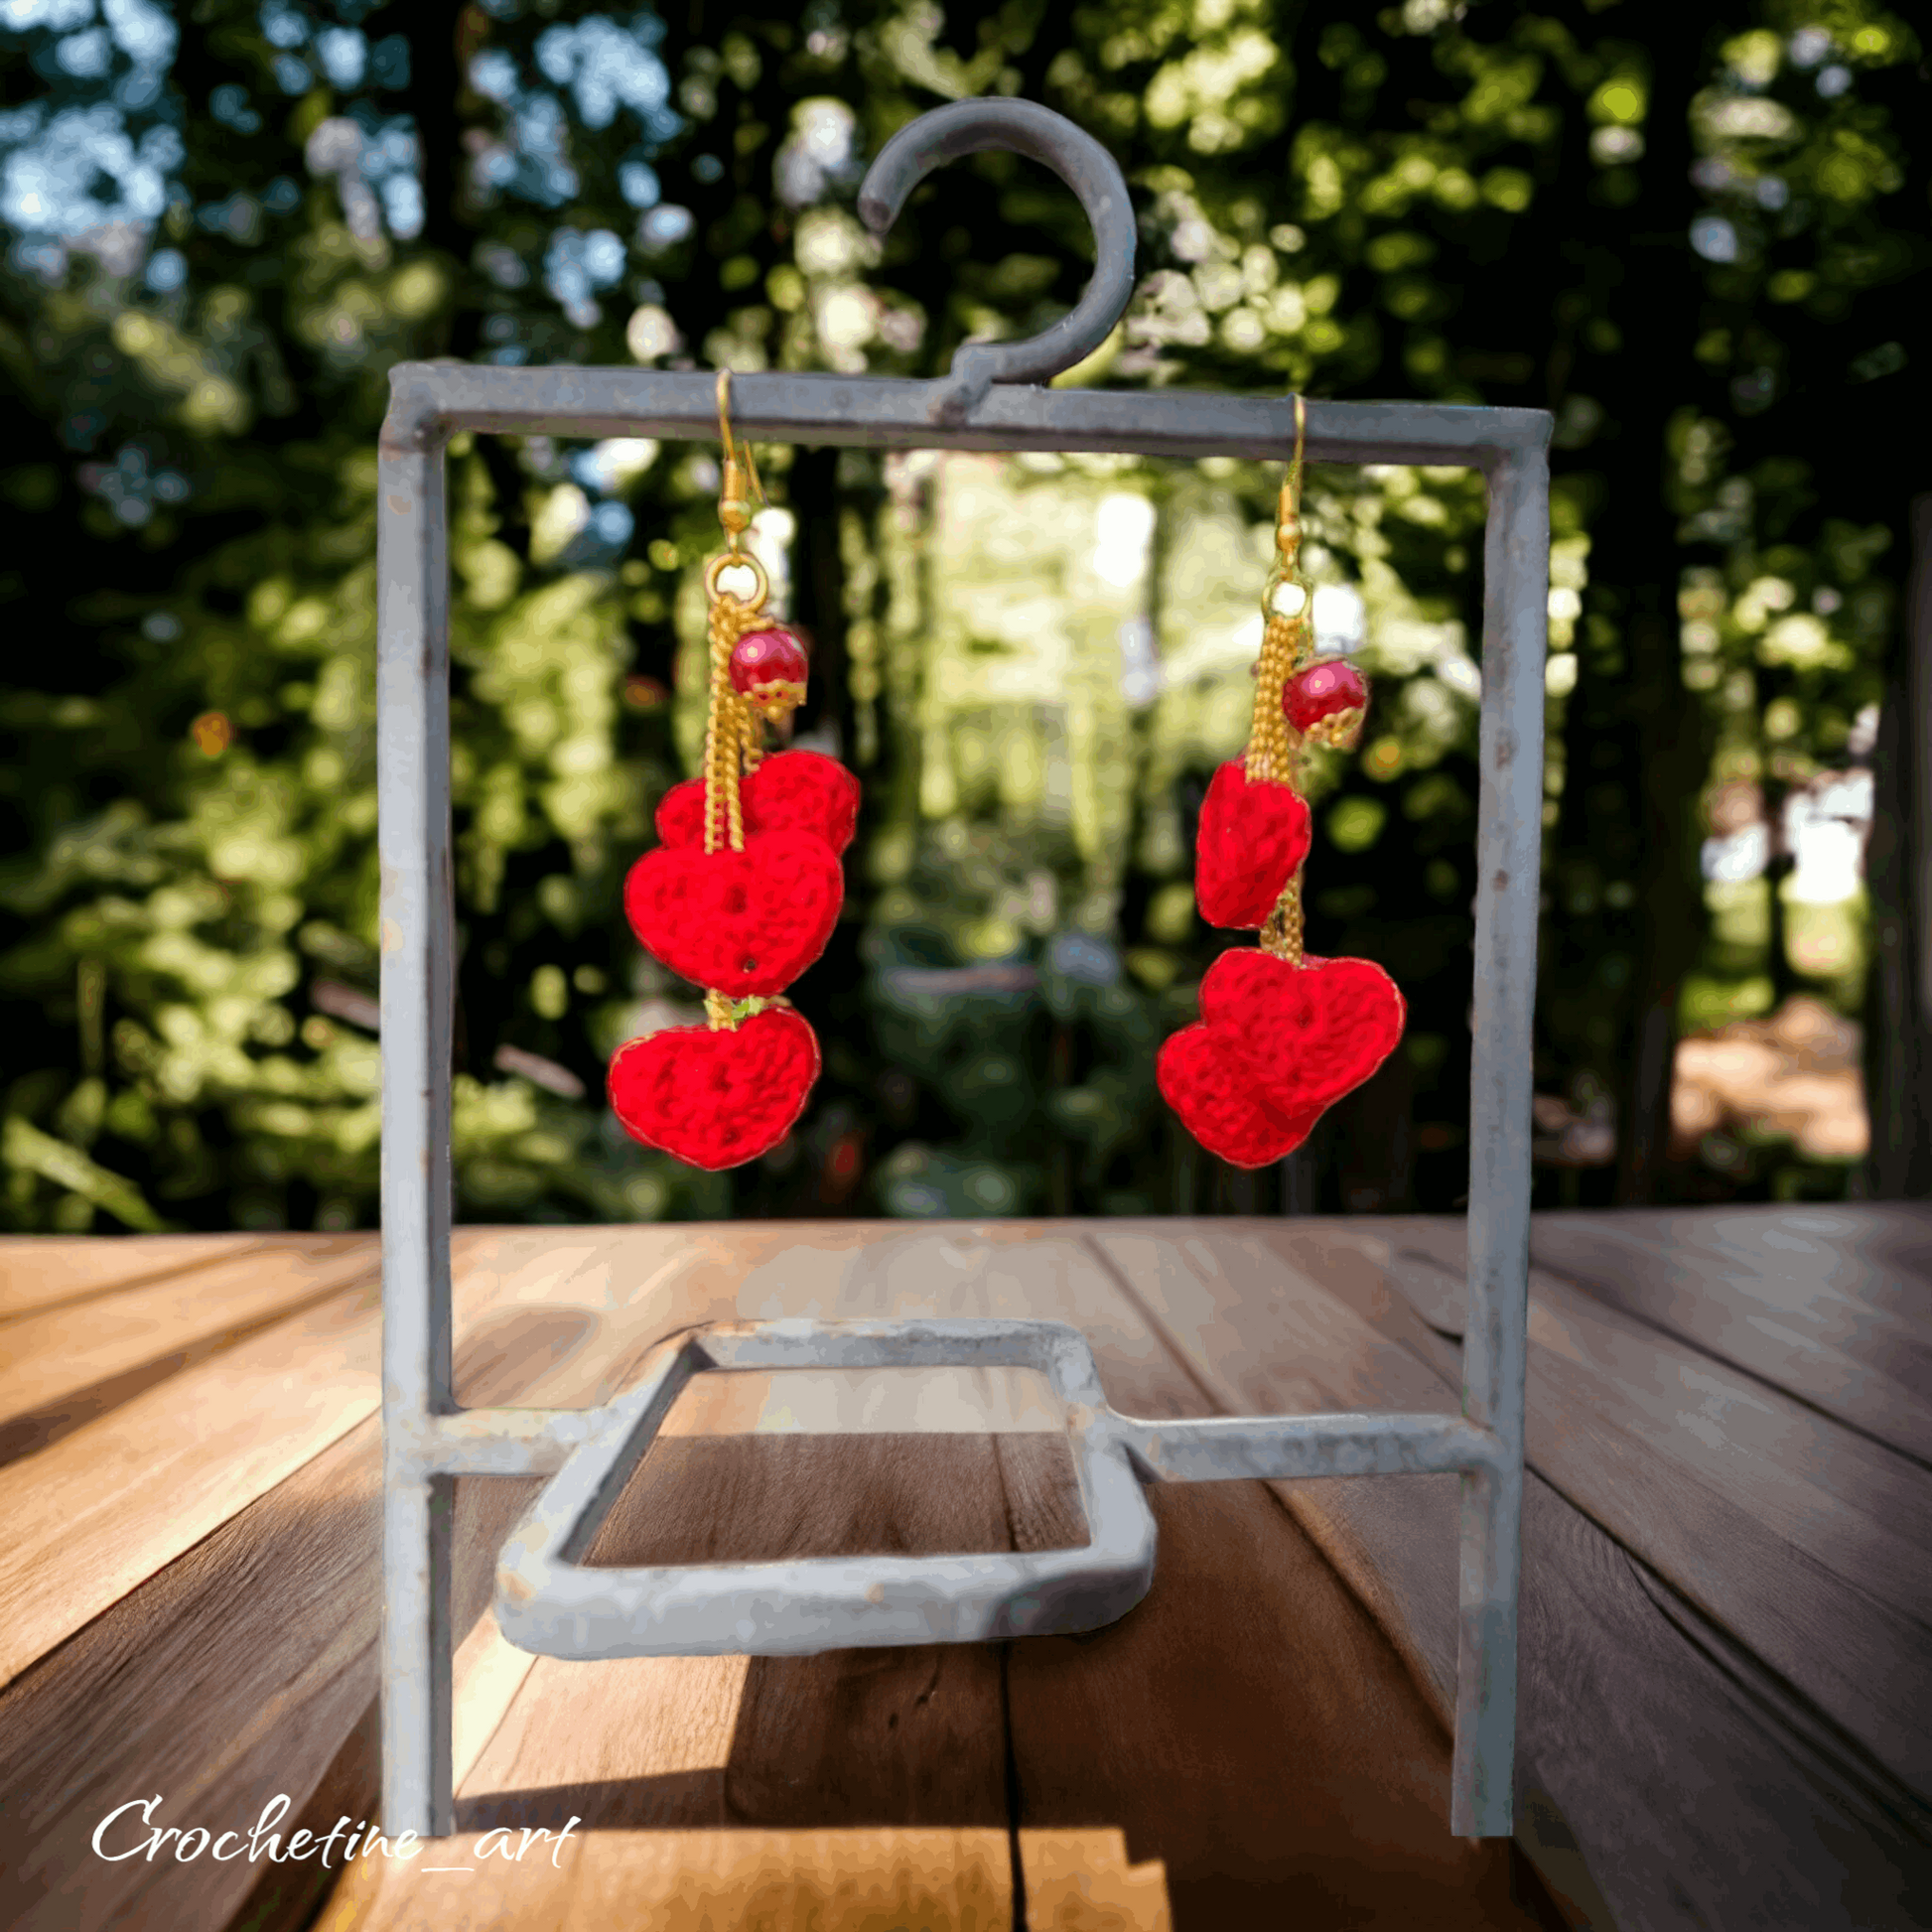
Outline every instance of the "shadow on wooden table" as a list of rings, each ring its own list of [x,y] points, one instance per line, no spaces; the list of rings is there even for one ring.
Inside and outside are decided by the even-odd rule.
[[[518,1768],[612,1757],[613,1737],[567,1734],[584,1721],[574,1699],[525,1697],[483,1757],[458,1810],[462,1834],[527,1827],[601,1832],[788,1832],[980,1828],[1008,1832],[1016,1889],[1082,1896],[1083,1916],[1035,1918],[1038,1926],[1560,1927],[1563,1921],[1508,1843],[1469,1844],[1448,1832],[1449,1739],[1387,1640],[1273,1495],[1255,1484],[1151,1491],[1162,1540],[1156,1583],[1146,1602],[1116,1625],[1083,1637],[709,1663],[736,1681],[736,1707],[723,1761],[645,1776],[592,1776],[522,1788]],[[1084,1541],[1070,1457],[1058,1436],[700,1437],[659,1444],[632,1481],[591,1552],[604,1564],[1060,1547]],[[533,1673],[602,1672],[607,1726],[632,1679],[641,1701],[675,1660],[597,1666],[537,1664]],[[1107,1913],[1105,1892],[1125,1887],[1132,1916]]]

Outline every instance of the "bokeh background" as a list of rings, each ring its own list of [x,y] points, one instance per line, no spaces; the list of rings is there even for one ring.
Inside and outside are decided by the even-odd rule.
[[[964,337],[1029,335],[1071,304],[1092,257],[1072,196],[1029,162],[985,156],[943,170],[879,246],[852,213],[867,159],[915,112],[971,93],[1021,93],[1070,114],[1121,158],[1141,225],[1140,285],[1122,330],[1065,381],[1534,405],[1556,413],[1543,954],[1536,1064],[1538,1204],[1838,1196],[1931,1185],[1900,1079],[1914,939],[1898,814],[1914,489],[1925,487],[1928,158],[1926,55],[1907,18],[1864,0],[1586,0],[1576,5],[1113,0],[1106,7],[881,0],[632,10],[530,0],[443,8],[318,0],[0,0],[0,1224],[54,1230],[372,1225],[378,1129],[372,707],[374,448],[391,364],[407,357],[937,374]],[[1308,508],[1323,644],[1359,654],[1378,694],[1362,750],[1317,766],[1310,945],[1382,960],[1411,996],[1406,1047],[1280,1171],[1238,1175],[1194,1149],[1158,1101],[1152,1067],[1218,946],[1190,899],[1192,823],[1207,775],[1243,742],[1276,477],[1256,467],[765,450],[758,541],[815,657],[798,739],[852,762],[867,787],[843,925],[794,997],[824,1040],[827,1067],[801,1128],[764,1162],[708,1177],[625,1142],[600,1103],[603,1062],[623,1037],[695,1017],[697,997],[639,955],[618,905],[658,792],[693,768],[703,721],[701,561],[716,541],[713,448],[463,438],[452,453],[460,996],[456,1132],[461,1216],[480,1219],[1453,1209],[1464,1198],[1481,483],[1460,471],[1316,470]]]

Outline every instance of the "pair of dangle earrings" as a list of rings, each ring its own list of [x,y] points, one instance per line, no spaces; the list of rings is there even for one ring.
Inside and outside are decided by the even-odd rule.
[[[707,1171],[739,1166],[778,1146],[801,1113],[821,1065],[817,1037],[783,993],[823,952],[843,906],[842,855],[855,831],[860,786],[837,761],[808,751],[765,752],[764,726],[784,720],[804,698],[807,662],[800,640],[768,614],[769,579],[743,541],[759,491],[755,465],[730,428],[730,373],[718,376],[724,548],[705,565],[710,676],[703,776],[672,787],[656,808],[659,845],[636,862],[625,883],[625,914],[640,944],[666,967],[705,990],[706,1025],[660,1031],[621,1045],[609,1067],[609,1097],[631,1137]],[[1217,927],[1259,931],[1259,946],[1224,950],[1200,983],[1200,1019],[1166,1041],[1156,1066],[1161,1092],[1203,1148],[1238,1167],[1259,1168],[1292,1153],[1330,1105],[1371,1076],[1399,1043],[1407,1010],[1393,979],[1369,960],[1315,958],[1303,950],[1303,876],[1312,837],[1303,766],[1311,744],[1352,749],[1361,732],[1369,694],[1351,664],[1313,657],[1312,595],[1300,555],[1305,408],[1296,398],[1296,450],[1278,499],[1275,560],[1262,595],[1264,626],[1248,747],[1214,773],[1199,818],[1194,892],[1203,918]]]

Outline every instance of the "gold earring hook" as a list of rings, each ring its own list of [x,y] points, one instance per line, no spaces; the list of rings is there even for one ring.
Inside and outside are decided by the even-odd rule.
[[[1278,498],[1277,545],[1285,560],[1292,560],[1300,546],[1300,502],[1303,484],[1306,412],[1304,397],[1298,393],[1295,397],[1295,440],[1292,459],[1282,483]]]
[[[724,460],[719,510],[730,553],[738,553],[743,533],[751,521],[753,500],[762,506],[766,500],[748,440],[734,438],[730,415],[731,371],[727,368],[719,370],[716,389],[719,417],[720,438]],[[751,494],[746,494],[748,481]]]

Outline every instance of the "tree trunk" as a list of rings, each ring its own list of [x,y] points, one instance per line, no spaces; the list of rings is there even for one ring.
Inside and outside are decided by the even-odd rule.
[[[1674,584],[1653,584],[1630,628],[1632,698],[1636,768],[1631,774],[1641,826],[1641,853],[1636,879],[1639,945],[1632,1006],[1619,1059],[1617,1204],[1641,1204],[1653,1199],[1668,1147],[1677,1011],[1683,980],[1696,961],[1704,923],[1694,822],[1698,792],[1707,765],[1703,710],[1684,699],[1674,620],[1662,607]],[[1667,570],[1675,559],[1672,551],[1658,561]]]
[[[1864,1071],[1870,1143],[1863,1178],[1868,1198],[1932,1198],[1932,493],[1914,499],[1910,521],[1913,557],[1904,621],[1896,631],[1873,759],[1874,800],[1866,863],[1871,948],[1864,1018]]]
[[[1699,959],[1705,924],[1697,820],[1699,794],[1709,765],[1705,711],[1684,689],[1678,621],[1679,537],[1668,484],[1670,420],[1681,402],[1657,376],[1681,350],[1681,331],[1702,305],[1702,277],[1686,241],[1690,201],[1692,65],[1678,56],[1656,60],[1647,139],[1645,212],[1658,220],[1658,234],[1632,263],[1624,312],[1623,362],[1632,392],[1615,406],[1631,451],[1611,477],[1612,492],[1637,490],[1635,501],[1612,505],[1594,529],[1590,576],[1619,588],[1626,657],[1621,780],[1637,839],[1634,868],[1636,948],[1614,1064],[1619,1148],[1614,1199],[1621,1205],[1653,1200],[1668,1148],[1677,1014],[1683,979]]]

